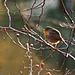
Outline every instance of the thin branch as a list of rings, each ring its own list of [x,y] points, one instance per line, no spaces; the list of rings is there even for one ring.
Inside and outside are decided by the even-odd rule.
[[[52,53],[43,60],[44,61],[48,59],[50,57],[56,52],[54,50]]]
[[[73,19],[72,19],[67,11],[63,2],[63,0],[60,0],[63,8],[64,13],[66,14],[70,21],[73,26],[74,24],[74,23]]]
[[[42,7],[41,8],[41,13],[39,17],[38,25],[38,27],[41,19],[42,14],[43,16],[43,8],[45,4],[45,1],[47,0],[44,0],[43,3]]]
[[[39,25],[40,21],[43,14],[43,8],[45,4],[45,1],[47,0],[43,0],[43,4],[41,8],[41,14],[39,16],[38,25],[37,23],[38,29],[39,34],[40,36],[40,32]]]
[[[11,39],[14,44],[17,45],[22,48],[26,50],[26,48],[19,44],[11,37],[7,31],[6,32],[7,36]]]
[[[66,53],[68,53],[69,49],[70,46],[72,41],[73,41],[73,39],[75,32],[75,28],[73,31],[72,37],[68,45]]]
[[[9,12],[10,12],[8,7],[7,6],[7,2],[6,4],[7,0],[5,0],[4,3],[5,8],[6,8],[9,19],[9,27],[11,27],[11,17]]]
[[[17,38],[18,42],[23,49],[26,49],[26,46],[25,48],[21,42],[20,42],[19,38]]]
[[[72,12],[73,14],[72,5],[72,0],[70,0],[70,4],[71,10],[71,19],[72,17]]]
[[[31,8],[31,11],[30,16],[28,20],[28,25],[30,20],[30,19],[32,16],[32,14],[33,8],[37,0],[35,0]]]
[[[18,30],[11,27],[10,28],[11,30],[18,33],[29,36],[36,41],[40,42],[41,43],[45,44],[50,47],[52,47],[50,48],[64,55],[65,57],[66,55],[66,53],[62,51],[61,51],[57,48],[55,48],[44,40],[43,41],[42,36],[41,38],[40,36],[41,40],[36,38],[30,34],[28,34],[24,32],[22,32]],[[71,57],[75,62],[75,57],[74,57],[70,54],[68,52],[68,57]],[[0,26],[1,29],[5,27],[3,27],[1,28]]]

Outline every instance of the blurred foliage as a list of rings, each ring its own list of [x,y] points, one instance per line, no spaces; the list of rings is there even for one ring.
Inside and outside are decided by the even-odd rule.
[[[25,50],[24,50],[21,48],[12,43],[12,42],[4,32],[2,35],[2,32],[0,32],[0,75],[9,75],[10,72],[10,75],[21,75],[20,72],[22,69],[24,65],[22,62],[24,60]],[[11,12],[10,12],[12,19],[12,27],[16,28],[17,29],[21,30],[21,29],[23,26],[24,25],[21,18],[19,13],[14,4],[14,2],[15,0],[8,0],[7,2],[8,8],[9,8]],[[46,10],[47,7],[45,7],[44,15],[42,15],[43,17],[57,19],[59,21],[63,21],[63,22],[65,21],[64,16],[64,15],[60,2],[60,0],[57,6],[57,7],[48,9]],[[62,61],[64,57],[62,56],[64,55],[58,54],[57,51],[54,55],[45,61],[45,66],[44,70],[48,68],[48,69],[50,68],[51,69],[55,67],[56,66],[56,62],[58,62],[58,66],[57,69],[60,69],[61,66],[63,61]],[[5,0],[0,0],[0,25],[4,26],[8,26],[8,16],[6,12],[6,10],[3,3],[4,1]],[[42,56],[40,56],[40,52],[38,51],[36,51],[32,50],[33,56],[32,56],[35,61],[33,61],[33,64],[38,64],[41,62],[39,61],[47,57],[51,52],[50,50],[46,50],[42,51]],[[63,37],[64,35],[64,38],[68,38],[70,30],[71,29],[68,29],[62,28],[58,26],[51,23],[50,24],[46,22],[40,22],[41,28],[41,34],[43,34],[42,29],[49,25],[57,28],[62,34]],[[24,10],[31,7],[31,6],[33,2],[33,0],[16,0],[16,1],[18,5],[20,8],[21,9],[23,10],[24,8]],[[67,58],[63,71],[64,71],[65,68],[71,69],[69,70],[75,69],[75,65],[74,61],[70,60],[72,59]],[[19,36],[21,42],[25,45],[23,46],[26,46],[27,38],[29,37],[25,36],[24,36],[20,34],[20,38]],[[66,7],[70,15],[70,4],[67,4],[71,1],[69,0],[64,0]],[[17,41],[16,37],[16,33],[10,32],[9,31],[10,35],[14,38],[13,39]],[[75,21],[75,3],[73,3],[73,18]],[[36,24],[39,22],[37,20],[35,21],[32,20],[32,24],[34,28]],[[69,50],[70,52],[73,48],[73,55],[75,55],[75,47],[71,46],[70,50]],[[27,75],[29,71],[25,69],[24,73],[26,73],[23,75]],[[35,9],[33,13],[34,15],[35,13],[35,15],[39,13],[41,11],[36,10],[39,12],[36,13]],[[26,59],[26,63],[28,67],[29,65],[29,60]],[[41,75],[45,75],[46,71],[42,71],[41,74]],[[34,43],[33,40],[33,38],[31,42]],[[25,13],[31,13],[29,12],[31,11],[27,12]],[[4,35],[4,38],[6,39],[3,39],[3,35]],[[74,75],[75,75],[75,73],[71,74]],[[39,47],[39,45],[36,46]],[[15,11],[16,12],[18,13],[15,13]],[[14,12],[13,14],[12,12]],[[33,25],[34,23],[35,25]],[[57,73],[56,75],[58,75]],[[54,0],[53,1],[54,3]],[[49,5],[48,6],[49,8]]]

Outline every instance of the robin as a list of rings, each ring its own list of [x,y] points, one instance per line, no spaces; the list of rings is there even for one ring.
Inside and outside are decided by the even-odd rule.
[[[65,44],[67,47],[68,45],[62,37],[60,32],[56,29],[52,27],[48,27],[44,29],[44,35],[47,41],[51,43],[53,46],[55,43],[55,48],[59,42],[61,42]]]

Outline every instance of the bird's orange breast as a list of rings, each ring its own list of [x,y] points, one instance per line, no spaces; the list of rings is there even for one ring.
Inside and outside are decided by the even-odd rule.
[[[49,31],[44,29],[44,35],[46,39],[47,39]]]

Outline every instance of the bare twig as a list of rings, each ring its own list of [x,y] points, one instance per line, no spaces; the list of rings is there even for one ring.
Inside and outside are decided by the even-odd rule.
[[[48,59],[50,57],[56,52],[54,50],[52,53],[43,60],[44,61]]]
[[[20,10],[19,6],[16,4],[16,0],[15,1],[15,5],[19,12],[22,20],[24,24],[25,30],[24,32],[18,30],[12,27],[11,26],[11,17],[10,12],[11,12],[7,6],[7,0],[5,0],[4,3],[4,5],[6,9],[9,19],[9,25],[8,27],[4,27],[0,26],[1,31],[5,31],[7,35],[12,41],[13,43],[19,46],[25,50],[27,50],[26,54],[28,55],[24,58],[27,58],[28,56],[29,62],[30,62],[28,67],[25,66],[25,60],[24,63],[24,67],[22,71],[20,72],[23,73],[25,68],[27,68],[31,71],[29,71],[29,75],[31,75],[35,74],[35,73],[39,68],[38,74],[39,75],[40,75],[40,74],[43,69],[45,59],[46,60],[53,55],[56,51],[64,56],[65,56],[61,67],[60,70],[54,70],[56,69],[51,70],[51,69],[49,70],[53,72],[53,75],[54,75],[54,72],[59,72],[59,74],[62,70],[62,69],[64,66],[66,58],[69,57],[75,61],[75,57],[70,53],[69,52],[69,48],[71,44],[74,45],[73,40],[74,42],[75,31],[74,20],[73,22],[72,15],[72,1],[71,4],[71,15],[69,15],[69,13],[67,11],[63,2],[63,0],[61,0],[61,2],[64,12],[67,16],[67,18],[65,18],[67,22],[66,23],[62,22],[52,19],[49,19],[51,20],[44,18],[46,19],[41,19],[41,16],[42,18],[45,2],[47,0],[42,0],[38,5],[34,6],[35,5],[37,0],[34,0],[34,1],[31,8],[30,8],[26,10]],[[71,33],[72,35],[72,37],[69,41],[68,39],[69,43],[68,47],[64,48],[56,48],[49,43],[50,42],[45,41],[41,35],[40,36],[40,32],[38,33],[31,28],[30,25],[30,21],[32,18],[33,17],[37,17],[39,18],[38,22],[37,26],[38,24],[38,28],[39,28],[39,24],[41,20],[48,22],[52,22],[52,23],[60,25],[62,27],[70,27],[71,29],[69,37],[71,37]],[[31,49],[33,49],[37,51],[49,49],[47,50],[53,50],[53,52],[43,60],[42,61],[40,64],[38,69],[35,69],[34,71],[33,66],[34,66],[33,63],[32,57],[32,53]],[[24,47],[24,46],[21,42],[19,38],[20,37],[17,37],[18,43],[13,39],[7,31],[11,31],[15,32],[28,36],[28,39],[26,45],[28,47]],[[32,11],[30,13],[30,15],[27,14],[26,16],[29,16],[29,17],[27,21],[25,20],[22,14],[23,11],[30,11],[28,10]],[[35,44],[31,46],[31,38],[35,41],[40,44],[43,44],[43,46],[40,45],[40,47],[38,48],[34,47],[38,44]],[[41,8],[41,11],[40,15],[33,15],[33,11],[34,9],[38,9]],[[67,19],[69,19],[71,23],[71,26],[70,24]],[[64,50],[67,50],[65,53]],[[44,46],[45,44],[46,46],[45,48]],[[39,29],[38,30],[39,32]]]
[[[24,35],[30,36],[33,39],[36,41],[40,42],[40,43],[46,44],[48,46],[51,47],[51,49],[55,50],[56,51],[64,55],[64,56],[66,56],[66,53],[62,51],[59,50],[59,49],[55,48],[44,40],[43,39],[42,37],[38,35],[40,37],[40,39],[38,39],[30,34],[27,34],[28,33],[22,32],[18,30],[11,27],[9,29],[11,29],[13,31]],[[71,54],[68,53],[68,56],[71,57],[75,61],[75,57],[72,56]],[[0,27],[1,29],[4,28],[4,27]],[[8,27],[5,27],[5,28],[8,28]],[[42,39],[40,40],[40,39]]]
[[[63,2],[63,0],[60,0],[63,8],[64,13],[66,14],[69,19],[71,23],[71,25],[74,25],[74,23],[73,19],[72,19],[67,11]]]
[[[7,31],[6,32],[6,33],[10,39],[11,39],[14,44],[19,46],[20,47],[24,49],[27,49],[19,42],[21,44],[19,44],[11,37]],[[18,39],[18,41],[19,41],[19,40]]]
[[[71,40],[68,45],[68,47],[66,53],[68,53],[69,49],[70,46],[72,41],[73,41],[73,38],[75,33],[75,29],[74,28]]]
[[[9,11],[9,7],[8,9],[6,2],[8,1],[6,0],[4,2],[5,9],[6,8],[9,19],[9,27],[11,27],[11,17]]]

